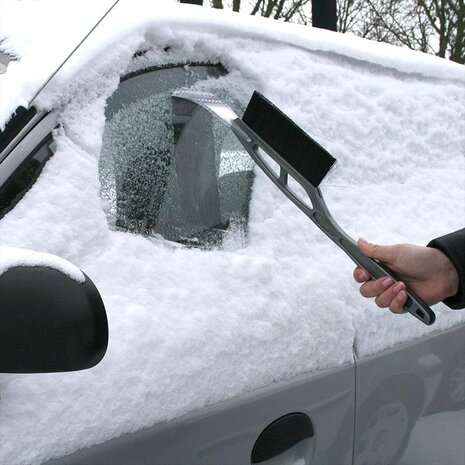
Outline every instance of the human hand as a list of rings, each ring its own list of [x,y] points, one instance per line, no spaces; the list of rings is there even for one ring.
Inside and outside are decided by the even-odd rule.
[[[364,254],[385,264],[399,277],[400,281],[395,283],[391,278],[386,277],[375,280],[371,280],[370,274],[363,268],[357,267],[353,274],[355,280],[359,283],[363,283],[359,292],[366,298],[375,298],[375,303],[381,308],[388,308],[394,313],[404,313],[403,307],[407,299],[406,286],[411,289],[429,305],[434,304],[456,294],[458,290],[459,278],[455,267],[446,255],[438,249],[407,244],[402,244],[387,246],[376,245],[369,243],[363,239],[359,239],[358,246]]]

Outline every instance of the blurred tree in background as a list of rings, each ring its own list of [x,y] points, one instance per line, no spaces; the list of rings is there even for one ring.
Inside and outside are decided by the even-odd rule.
[[[349,32],[361,37],[402,46],[443,57],[462,64],[465,64],[465,0],[337,0],[338,31],[345,33]],[[213,8],[224,8],[300,24],[312,24],[312,0],[209,0]]]
[[[266,17],[283,20],[287,22],[296,22],[302,24],[307,24],[311,23],[311,17],[308,13],[311,9],[311,0],[226,0],[224,3],[223,0],[211,0],[211,5],[215,8],[232,8],[233,11],[241,11],[249,13],[253,15],[260,15]],[[309,8],[304,7],[309,6]]]

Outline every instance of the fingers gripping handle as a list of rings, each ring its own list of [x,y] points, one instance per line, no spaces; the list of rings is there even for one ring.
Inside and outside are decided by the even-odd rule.
[[[385,277],[389,277],[396,282],[400,280],[398,276],[384,264],[368,257],[360,251],[360,249],[353,243],[341,238],[340,241],[340,245],[356,264],[367,270],[374,280]],[[427,304],[417,295],[410,289],[406,289],[408,297],[403,309],[427,325],[432,325],[435,321],[435,314]]]
[[[310,216],[317,226],[351,258],[355,263],[368,271],[374,280],[385,277],[389,277],[396,282],[401,280],[398,276],[384,264],[365,255],[359,248],[353,239],[348,236],[335,222],[326,206],[319,189],[309,192],[314,208]],[[435,314],[427,304],[417,295],[412,290],[407,288],[406,290],[408,297],[406,303],[403,308],[407,312],[411,314],[426,325],[432,325],[435,321]]]

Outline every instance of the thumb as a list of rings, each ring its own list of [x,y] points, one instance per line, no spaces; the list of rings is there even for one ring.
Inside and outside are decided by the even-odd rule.
[[[383,262],[388,263],[392,262],[394,257],[394,251],[392,246],[384,246],[372,244],[361,238],[358,241],[358,246],[363,253],[369,257]]]

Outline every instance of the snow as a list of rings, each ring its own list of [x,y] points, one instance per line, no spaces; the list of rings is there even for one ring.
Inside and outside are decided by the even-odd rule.
[[[6,272],[12,268],[24,266],[29,267],[41,266],[51,268],[60,271],[72,279],[80,283],[85,283],[85,278],[83,274],[77,267],[63,259],[54,255],[45,253],[41,253],[34,251],[19,248],[3,246],[0,245],[0,277]]]
[[[117,88],[120,74],[151,65],[198,62],[222,63],[230,74],[198,85],[200,89],[233,95],[244,108],[254,89],[258,89],[333,153],[342,164],[322,189],[333,216],[350,235],[381,243],[411,242],[419,244],[463,226],[465,190],[465,141],[463,68],[440,59],[322,31],[184,6],[121,2],[36,101],[40,108],[58,107],[64,128],[55,131],[56,151],[31,190],[0,222],[1,245],[42,251],[61,256],[86,271],[101,292],[109,317],[110,341],[106,357],[98,366],[84,372],[38,375],[1,375],[0,462],[12,465],[37,464],[87,446],[170,419],[295,376],[352,362],[353,348],[362,357],[465,321],[465,312],[451,311],[441,304],[434,307],[438,323],[428,328],[409,315],[396,316],[361,298],[352,279],[353,263],[257,170],[253,189],[248,237],[225,250],[204,250],[175,247],[170,243],[110,229],[101,199],[98,166],[104,128],[105,101]],[[28,101],[55,65],[35,61],[41,73],[29,72],[25,80],[16,82],[14,97]],[[10,64],[7,72],[31,69],[33,45],[28,44],[21,62]],[[1,121],[5,122],[14,103],[2,93]],[[131,59],[135,51],[148,49],[146,55]]]
[[[81,0],[67,0],[62,2],[54,0],[23,0],[19,1],[3,0],[0,3],[0,38],[1,42],[0,49],[10,53],[20,61],[10,61],[6,74],[0,76],[0,129],[2,129],[8,118],[18,105],[27,106],[30,99],[46,80],[55,71],[82,39],[113,4],[113,0],[95,0],[86,3],[85,9]]]
[[[415,75],[461,80],[465,79],[464,67],[458,64],[418,52],[358,38],[350,34],[339,34],[329,31],[274,21],[270,19],[184,5],[173,4],[173,0],[159,0],[148,2],[144,0],[121,0],[83,44],[78,55],[71,57],[55,79],[55,87],[62,81],[65,88],[76,71],[98,55],[103,59],[111,52],[109,48],[110,42],[118,47],[124,47],[124,42],[134,40],[138,34],[147,34],[153,39],[169,42],[179,28],[194,35],[199,32],[209,32],[223,38],[238,36],[292,45],[316,52],[327,52],[338,55],[339,59],[350,62],[354,59],[366,63],[368,68],[380,67]],[[1,1],[0,37],[6,38],[1,48],[20,57],[20,61],[10,63],[7,74],[1,76],[0,97],[0,127],[3,127],[18,103],[25,105],[70,53],[114,2],[110,0],[87,2],[84,9],[80,0],[69,0],[62,2],[50,0]],[[119,42],[114,42],[118,35]]]

